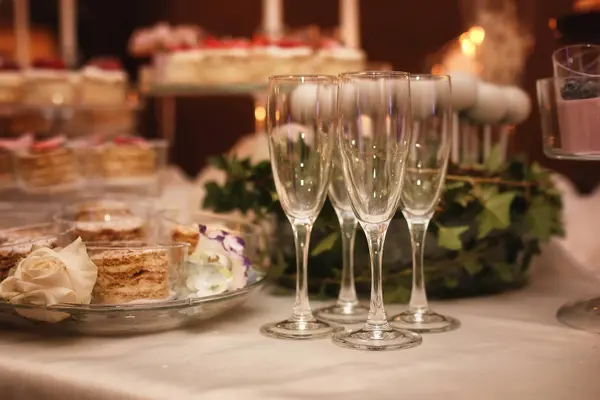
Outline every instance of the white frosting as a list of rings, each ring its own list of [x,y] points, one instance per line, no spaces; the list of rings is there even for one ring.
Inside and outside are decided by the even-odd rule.
[[[248,57],[251,52],[249,48],[244,48],[240,47],[238,48],[206,48],[202,49],[202,51],[206,57]]]
[[[531,112],[532,104],[530,97],[525,91],[520,88],[513,86],[503,88],[504,94],[507,99],[508,109],[505,119],[506,123],[513,124],[520,124],[528,118]]]
[[[0,71],[0,85],[7,85],[16,86],[20,85],[23,81],[23,75],[21,72],[9,71]]]
[[[283,58],[306,57],[310,56],[313,52],[311,48],[306,46],[284,48],[277,46],[264,46],[253,48],[253,53],[258,55],[274,57]]]
[[[474,106],[468,112],[469,117],[475,121],[484,124],[492,124],[499,123],[507,115],[508,103],[503,89],[495,85],[481,82],[477,88],[477,100]]]
[[[109,229],[114,231],[129,230],[135,229],[143,227],[144,223],[144,219],[137,217],[120,217],[110,221],[82,221],[76,223],[76,228],[82,230],[92,232],[96,232]]]
[[[332,47],[318,50],[317,56],[325,58],[334,58],[342,60],[357,61],[365,59],[365,53],[361,50],[352,48],[342,47]]]
[[[476,76],[463,72],[456,71],[448,73],[451,77],[452,93],[452,107],[456,113],[474,106],[477,100],[477,93],[478,79]]]
[[[86,66],[82,71],[82,76],[113,83],[126,81],[127,75],[124,71],[118,70],[106,70],[99,68],[95,66]]]
[[[80,79],[80,74],[77,72],[68,71],[64,70],[44,69],[39,69],[35,68],[33,69],[29,69],[24,72],[25,79],[48,79],[65,80],[71,83],[77,83]]]

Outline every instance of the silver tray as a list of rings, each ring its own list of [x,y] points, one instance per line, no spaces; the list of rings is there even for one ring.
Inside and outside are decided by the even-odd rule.
[[[0,328],[26,329],[38,333],[70,333],[92,335],[124,335],[162,331],[183,327],[221,315],[243,304],[253,294],[260,291],[265,281],[265,274],[251,269],[249,274],[248,285],[244,288],[234,291],[206,297],[139,304],[113,305],[81,305],[61,304],[50,306],[20,305],[14,305],[4,302],[0,302]],[[16,308],[26,310],[44,312],[59,312],[69,314],[68,318],[56,323],[49,323],[26,318],[17,313]]]

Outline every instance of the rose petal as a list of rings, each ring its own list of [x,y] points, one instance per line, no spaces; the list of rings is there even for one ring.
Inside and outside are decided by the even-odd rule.
[[[86,247],[80,237],[58,253],[59,258],[63,261],[66,266],[71,282],[73,290],[78,294],[81,304],[89,304],[91,301],[91,293],[97,279],[98,268],[92,261],[88,255]]]

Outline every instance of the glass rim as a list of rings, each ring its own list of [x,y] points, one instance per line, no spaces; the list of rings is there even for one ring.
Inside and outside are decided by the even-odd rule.
[[[208,218],[210,220],[206,224],[213,223],[218,224],[219,222],[235,224],[242,226],[243,230],[234,229],[227,227],[226,228],[241,234],[256,234],[265,235],[266,233],[263,227],[257,224],[247,221],[242,218],[203,211],[195,211],[190,214],[193,220],[196,216]],[[179,221],[176,217],[172,217],[164,214],[173,211],[178,211],[177,209],[173,210],[165,209],[157,212],[157,216],[168,222],[178,225],[186,226],[195,225],[200,225],[200,223],[195,221],[189,222],[185,222]],[[210,221],[211,218],[214,221]]]
[[[411,74],[407,72],[391,70],[392,71],[378,70],[365,70],[363,71],[352,71],[341,73],[338,76],[339,79],[357,78],[376,78],[380,77],[385,78],[385,77],[392,78],[408,78]]]
[[[451,76],[446,74],[429,74],[426,73],[422,74],[411,74],[409,75],[409,79],[414,79],[418,80],[422,79],[424,80],[439,81],[449,81],[451,80]]]
[[[297,81],[301,82],[307,80],[310,82],[321,82],[319,81],[329,82],[329,81],[333,82],[337,81],[338,77],[334,75],[318,74],[301,74],[297,75],[291,74],[286,75],[273,75],[269,76],[269,85],[273,82],[280,82],[290,81],[294,82]]]
[[[0,244],[0,249],[13,247],[16,246],[28,244],[34,244],[39,241],[52,239],[56,239],[62,234],[68,232],[68,230],[61,232],[56,224],[52,222],[46,222],[40,223],[26,225],[5,229],[2,230],[2,234],[29,230],[39,228],[49,228],[55,232],[41,236],[33,238],[25,238],[16,240],[9,243],[4,244]]]
[[[124,240],[126,241],[114,241],[84,242],[86,249],[91,250],[160,250],[165,249],[169,250],[178,249],[186,249],[191,246],[189,243],[181,242],[146,242],[139,240],[130,241]]]
[[[585,75],[587,76],[575,77],[550,77],[540,78],[536,80],[536,83],[557,82],[562,82],[572,80],[584,79],[589,80],[600,80],[600,75]]]
[[[565,51],[567,49],[578,49],[587,48],[591,49],[594,48],[599,50],[600,52],[600,45],[592,44],[593,43],[588,43],[586,44],[581,44],[569,45],[561,47],[553,52],[552,55],[552,59],[554,60],[556,56],[560,53]]]

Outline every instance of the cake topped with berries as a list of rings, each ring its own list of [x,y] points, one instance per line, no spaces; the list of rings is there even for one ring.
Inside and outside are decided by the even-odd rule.
[[[84,105],[120,106],[126,101],[127,81],[127,75],[119,59],[111,57],[101,57],[92,60],[81,70],[80,102]]]
[[[157,177],[158,169],[158,155],[156,150],[152,144],[140,137],[128,136],[120,136],[104,142],[96,147],[97,163],[99,176],[105,183],[112,184],[131,184],[141,180],[153,179]]]
[[[19,101],[23,82],[23,77],[20,66],[10,59],[0,58],[0,103],[14,103]]]
[[[56,191],[72,189],[81,182],[81,178],[76,155],[63,136],[58,136],[48,139],[35,141],[26,149],[15,152],[15,171],[19,185],[26,191],[35,192],[39,189],[46,191]]]
[[[80,78],[78,73],[69,71],[63,61],[56,59],[38,59],[33,62],[32,67],[24,72],[24,76],[25,80],[22,99],[25,104],[40,105],[67,105],[74,104],[76,99],[76,90]]]

